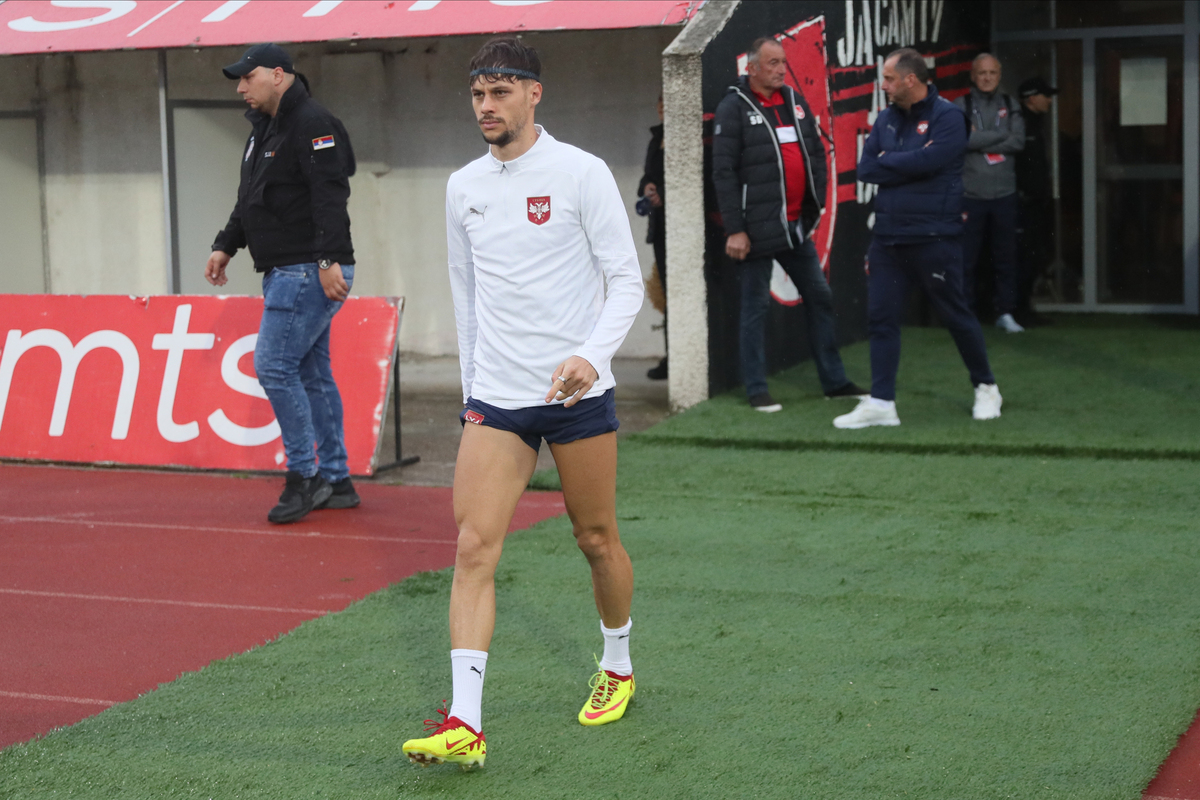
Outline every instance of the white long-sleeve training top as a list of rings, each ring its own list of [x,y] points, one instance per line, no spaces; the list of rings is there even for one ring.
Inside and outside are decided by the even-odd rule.
[[[503,163],[488,153],[453,174],[448,181],[446,205],[449,271],[456,317],[464,399],[468,397],[509,410],[543,405],[556,366],[575,354],[589,361],[600,377],[585,397],[596,397],[615,385],[610,362],[643,304],[643,283],[629,221],[613,176],[602,159],[556,140],[538,125],[539,137],[531,149],[517,159]]]

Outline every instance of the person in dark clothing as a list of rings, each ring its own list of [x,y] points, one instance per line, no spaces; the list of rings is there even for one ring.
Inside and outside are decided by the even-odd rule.
[[[730,88],[714,116],[713,178],[727,239],[726,253],[741,264],[740,360],[749,404],[758,411],[773,412],[783,408],[768,393],[764,339],[765,321],[770,302],[769,286],[774,262],[780,263],[803,297],[809,340],[821,385],[827,397],[860,396],[866,392],[848,379],[837,347],[833,299],[811,238],[822,213],[828,178],[824,147],[812,113],[802,95],[784,83],[788,68],[783,48],[772,37],[755,40],[748,53],[747,76]]]
[[[639,214],[645,203],[648,220],[647,242],[652,243],[655,259],[656,271],[665,297],[667,283],[665,245],[665,183],[663,111],[663,100],[660,94],[657,106],[660,123],[650,128],[651,137],[644,164],[644,172],[638,186],[638,196],[644,200],[639,202]],[[665,380],[668,376],[668,359],[665,354],[660,363],[646,372],[648,378],[655,380]],[[664,309],[664,348],[668,343],[667,313]]]
[[[238,249],[246,245],[263,280],[264,310],[255,350],[255,370],[280,425],[288,470],[283,493],[267,519],[274,523],[295,522],[315,508],[350,508],[360,504],[347,468],[341,399],[331,369],[329,350],[331,321],[350,292],[354,276],[354,258],[347,204],[356,161],[343,124],[310,97],[305,78],[295,71],[288,53],[275,44],[251,46],[239,61],[223,70],[251,108],[245,115],[253,127],[243,157],[237,202],[225,228],[217,235],[204,275],[213,286],[226,284],[225,268]]]
[[[859,180],[878,185],[872,241],[868,253],[868,326],[872,372],[872,390],[851,413],[835,418],[834,427],[850,429],[900,425],[895,405],[895,386],[900,354],[900,327],[908,286],[915,281],[921,286],[952,335],[975,388],[974,419],[999,418],[1002,399],[991,371],[979,322],[969,309],[962,293],[962,170],[969,126],[962,111],[939,95],[920,52],[906,47],[890,54],[883,64],[882,86],[892,104],[880,112],[863,147],[857,170]]]
[[[969,306],[975,306],[975,271],[985,237],[990,239],[995,288],[993,296],[997,327],[1009,333],[1020,333],[1024,329],[1014,320],[1018,284],[1016,256],[1018,199],[1014,165],[1015,157],[1025,148],[1025,128],[1023,116],[1012,98],[998,90],[1001,74],[1001,63],[991,54],[981,53],[973,61],[971,74],[972,88],[954,103],[964,111],[971,126],[963,171],[965,224],[963,240],[964,252],[964,293]]]
[[[1016,157],[1016,177],[1019,200],[1017,254],[1018,274],[1016,320],[1025,327],[1049,324],[1051,320],[1035,313],[1031,299],[1035,282],[1053,260],[1054,250],[1055,210],[1049,149],[1055,139],[1049,127],[1049,112],[1057,90],[1040,77],[1033,77],[1021,83],[1018,90],[1025,120],[1026,146]]]

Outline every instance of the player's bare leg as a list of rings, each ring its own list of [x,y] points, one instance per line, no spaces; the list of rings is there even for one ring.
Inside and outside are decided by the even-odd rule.
[[[500,558],[504,540],[517,504],[536,466],[537,453],[513,433],[468,423],[464,428],[456,464],[453,494],[453,508],[459,533],[450,604],[450,631],[452,648],[486,651],[490,644],[495,622],[495,596],[494,573]]]
[[[605,626],[611,628],[623,627],[629,619],[633,592],[633,571],[631,561],[620,540],[615,511],[615,496],[617,453],[616,433],[609,433],[564,444],[552,444],[551,448],[562,484],[565,503],[577,543],[590,564],[596,605]]]
[[[617,454],[616,433],[602,435],[551,446],[562,483],[565,501],[577,543],[591,567],[594,594],[605,642],[604,655],[590,684],[591,694],[577,717],[582,724],[592,726],[614,721],[622,717],[634,692],[635,686],[629,654],[630,615],[633,587],[633,571],[631,561],[620,540],[615,513],[615,493]]]
[[[481,728],[481,699],[488,652],[495,621],[495,572],[512,515],[536,465],[537,454],[515,434],[475,424],[465,425],[456,464],[453,504],[459,535],[450,606],[450,619],[453,704],[449,710],[441,710],[445,721],[426,720],[432,735],[405,742],[402,749],[411,760],[423,766],[433,763],[456,763],[466,768],[483,765],[486,757],[486,741]]]

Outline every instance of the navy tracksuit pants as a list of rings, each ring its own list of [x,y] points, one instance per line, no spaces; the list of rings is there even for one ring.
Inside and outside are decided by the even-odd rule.
[[[991,251],[994,279],[993,307],[997,315],[1011,313],[1017,309],[1018,290],[1017,242],[1018,234],[1018,194],[1014,194],[989,201],[964,197],[963,206],[966,216],[963,233],[963,265],[964,271],[963,290],[968,306],[974,308],[976,304],[976,269],[985,237],[990,232]]]
[[[868,252],[868,323],[872,376],[871,396],[883,400],[893,400],[900,355],[900,329],[908,288],[915,281],[931,301],[940,319],[948,329],[968,370],[973,385],[994,383],[979,322],[968,307],[962,292],[962,244],[958,237],[922,243],[885,245],[873,239]]]

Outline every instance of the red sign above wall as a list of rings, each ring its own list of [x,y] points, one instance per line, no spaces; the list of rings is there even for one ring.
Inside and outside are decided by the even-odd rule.
[[[253,353],[262,311],[261,297],[0,295],[0,458],[248,470],[285,470],[286,466],[277,421],[253,370]],[[330,340],[333,371],[343,399],[346,443],[352,474],[372,474],[387,396],[402,300],[395,298],[350,298],[334,319]]]
[[[325,0],[129,0],[9,0],[0,5],[0,54],[241,45],[263,41],[296,42],[438,36],[544,30],[615,29],[683,24],[701,3],[676,0],[629,0],[625,2],[574,0]]]

